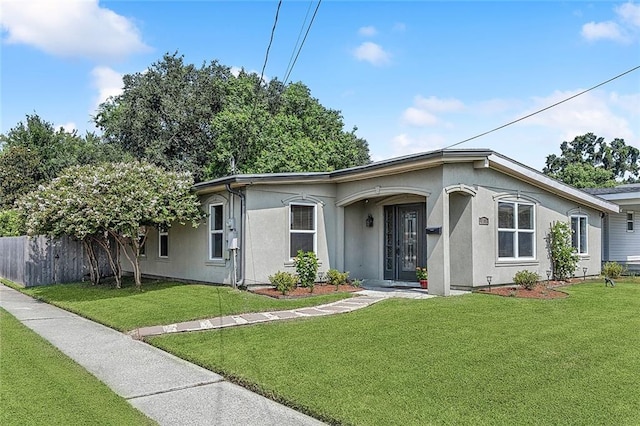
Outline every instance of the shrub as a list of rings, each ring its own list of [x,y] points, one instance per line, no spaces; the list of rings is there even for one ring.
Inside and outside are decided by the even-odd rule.
[[[0,210],[0,237],[7,236],[17,236],[26,234],[24,220],[16,210]]]
[[[361,287],[362,283],[362,280],[358,279],[355,279],[351,281],[351,285],[355,287]]]
[[[618,278],[624,273],[626,269],[623,265],[616,262],[606,262],[603,266],[602,272],[605,277],[612,278]]]
[[[312,293],[317,275],[318,267],[318,259],[314,252],[310,251],[306,252],[299,250],[296,257],[294,258],[294,262],[301,287],[308,287]]]
[[[336,289],[338,289],[339,285],[343,285],[347,283],[349,275],[349,272],[340,272],[335,269],[329,269],[326,274],[327,280],[328,283],[336,286]]]
[[[513,278],[515,284],[520,285],[526,289],[529,290],[533,289],[540,277],[537,273],[525,270],[517,272]]]
[[[571,244],[571,230],[569,224],[565,222],[554,222],[551,227],[549,237],[549,248],[553,271],[553,276],[558,280],[566,280],[573,275],[579,261],[579,257],[575,251]]]
[[[283,295],[295,288],[297,284],[298,279],[294,274],[287,272],[278,271],[273,275],[269,277],[271,284],[275,286],[277,290],[281,292]]]

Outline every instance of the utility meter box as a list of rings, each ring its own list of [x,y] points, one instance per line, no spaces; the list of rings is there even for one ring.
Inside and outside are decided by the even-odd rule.
[[[229,250],[236,250],[240,247],[238,247],[238,242],[237,233],[234,231],[230,231],[227,236],[228,251]]]

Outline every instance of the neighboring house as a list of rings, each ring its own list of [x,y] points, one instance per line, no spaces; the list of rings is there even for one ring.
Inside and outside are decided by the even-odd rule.
[[[640,270],[640,223],[638,215],[640,214],[640,184],[627,184],[609,188],[586,189],[589,193],[615,203],[620,206],[620,212],[606,215],[603,219],[602,260],[606,262],[613,261],[626,265],[629,270],[636,271]]]
[[[536,272],[544,279],[550,267],[546,238],[553,221],[571,221],[576,231],[575,244],[581,255],[577,275],[581,277],[585,266],[590,276],[601,272],[601,215],[618,213],[617,205],[564,184],[490,150],[472,149],[467,150],[441,150],[386,160],[359,167],[323,173],[287,173],[231,176],[197,184],[194,188],[210,218],[198,228],[175,225],[166,232],[155,230],[149,233],[141,266],[143,274],[215,283],[252,285],[268,283],[268,277],[279,270],[295,272],[292,258],[298,250],[312,250],[319,256],[321,272],[333,268],[350,273],[352,277],[379,284],[416,281],[416,266],[429,266],[429,293],[448,296],[451,288],[464,288],[511,283],[516,272],[524,269]]]

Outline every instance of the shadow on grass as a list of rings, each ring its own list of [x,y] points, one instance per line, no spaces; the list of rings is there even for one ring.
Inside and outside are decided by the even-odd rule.
[[[188,284],[178,282],[151,280],[143,280],[142,285],[140,290],[136,289],[133,278],[125,277],[122,282],[122,288],[115,288],[115,280],[111,279],[104,279],[99,285],[93,285],[88,282],[60,284],[20,289],[25,293],[42,300],[60,302],[85,302],[118,298],[129,297],[139,294],[157,291],[179,286],[187,285]]]

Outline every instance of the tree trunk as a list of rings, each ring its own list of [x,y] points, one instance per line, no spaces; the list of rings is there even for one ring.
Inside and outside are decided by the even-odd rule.
[[[92,246],[91,240],[83,239],[82,241],[85,251],[87,255],[87,260],[89,265],[90,279],[93,286],[99,284],[100,278],[99,264]]]
[[[110,249],[111,248],[107,237],[105,238],[97,238],[96,240],[105,251],[112,270],[114,274],[114,276],[116,283],[116,288],[121,288],[121,278],[119,265],[115,262]]]

